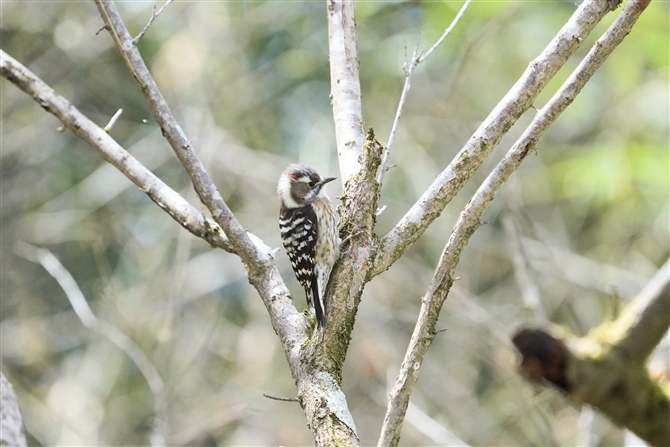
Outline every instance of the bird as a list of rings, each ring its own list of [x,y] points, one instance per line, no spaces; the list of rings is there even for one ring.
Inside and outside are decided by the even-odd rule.
[[[313,302],[318,327],[324,327],[326,322],[325,294],[331,272],[340,252],[340,242],[338,234],[338,216],[330,199],[323,188],[326,184],[336,179],[336,177],[323,177],[312,167],[302,164],[291,164],[282,173],[279,179],[277,190],[280,203],[279,224],[281,239],[297,279],[305,291],[307,304],[311,306]]]

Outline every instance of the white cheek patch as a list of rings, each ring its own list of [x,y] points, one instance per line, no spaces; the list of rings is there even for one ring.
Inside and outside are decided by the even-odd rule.
[[[281,198],[285,205],[289,208],[296,208],[300,206],[292,197],[290,192],[291,188],[291,180],[288,176],[283,176],[280,181],[279,187],[278,189],[280,193]]]

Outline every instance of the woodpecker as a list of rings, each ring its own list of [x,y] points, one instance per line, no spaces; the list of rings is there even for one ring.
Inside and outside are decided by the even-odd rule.
[[[336,177],[322,177],[310,166],[298,164],[291,164],[282,173],[279,180],[277,190],[280,201],[279,227],[282,240],[296,277],[305,290],[307,304],[314,306],[318,326],[323,327],[326,321],[325,292],[332,269],[339,256],[338,217],[329,198],[323,189],[325,184],[336,179]]]

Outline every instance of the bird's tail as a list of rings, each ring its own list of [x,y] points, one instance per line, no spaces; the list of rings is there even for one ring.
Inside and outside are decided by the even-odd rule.
[[[325,308],[322,298],[319,292],[318,282],[315,279],[312,283],[312,295],[314,302],[314,306],[317,322],[317,326],[323,328],[325,324],[326,319]]]

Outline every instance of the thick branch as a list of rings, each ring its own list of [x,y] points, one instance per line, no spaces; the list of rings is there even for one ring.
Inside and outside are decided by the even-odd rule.
[[[670,322],[670,260],[668,260],[629,306],[625,310],[618,319],[621,323],[614,329],[621,337],[619,344],[629,357],[645,361],[667,332]]]
[[[392,230],[382,238],[371,276],[375,276],[389,268],[395,261],[401,257],[439,215],[500,141],[502,137],[525,111],[529,109],[540,92],[577,49],[595,26],[607,13],[616,7],[619,3],[606,0],[585,0],[566,24],[538,57],[530,63],[526,71],[485,120],[445,170],[437,178]]]
[[[522,355],[520,368],[523,375],[534,381],[546,380],[569,394],[575,400],[595,406],[616,423],[628,428],[653,446],[670,446],[670,400],[658,384],[652,380],[645,365],[647,357],[670,327],[670,262],[666,262],[649,283],[627,307],[619,318],[613,322],[605,323],[595,328],[584,338],[551,335],[541,330],[524,329],[514,336],[513,342]]]
[[[267,250],[258,250],[226,204],[175,119],[155,83],[121,18],[111,0],[95,0],[102,17],[126,63],[137,82],[156,120],[189,176],[200,199],[226,234],[247,268],[250,281],[256,288],[270,314],[274,330],[280,337],[294,378],[298,388],[298,396],[318,445],[332,445],[345,439],[351,444],[358,444],[353,422],[338,382],[333,377],[315,370],[310,352],[304,351],[312,344],[307,344],[307,327],[305,319],[296,309],[272,258]],[[350,39],[354,30],[353,15],[353,5],[348,5],[342,13],[345,38]],[[345,45],[348,57],[347,62],[356,61],[355,46],[351,48],[348,39]],[[347,74],[343,79],[348,81],[352,78]],[[346,69],[351,70],[352,66],[347,64]],[[357,76],[357,62],[354,70]],[[360,93],[358,93],[360,110]]]
[[[419,316],[395,386],[391,394],[379,442],[380,446],[397,445],[403,420],[412,390],[416,382],[425,354],[435,335],[435,327],[440,311],[455,278],[455,270],[463,250],[476,230],[481,224],[480,218],[500,188],[509,178],[529,153],[535,150],[543,134],[568,106],[597,69],[630,31],[640,14],[648,4],[648,0],[631,0],[614,23],[598,41],[566,82],[545,107],[540,110],[524,133],[482,184],[461,214],[442,253],[439,263],[428,290],[423,298]]]
[[[356,44],[355,4],[353,0],[328,0],[328,17],[329,49],[331,84],[331,99],[335,125],[337,149],[342,181],[344,185],[356,174],[360,171],[360,162],[359,157],[362,153],[362,147],[364,139],[363,121],[361,103],[361,91],[359,75],[359,63]]]
[[[58,94],[31,71],[0,49],[0,74],[30,96],[44,109],[55,116],[69,129],[93,148],[108,162],[113,165],[134,183],[173,218],[191,233],[206,240],[212,245],[233,252],[232,246],[216,223],[208,219],[180,195],[173,190],[112,139],[106,132],[86,117],[63,97]]]
[[[341,218],[340,229],[347,236],[342,255],[331,276],[333,280],[328,292],[328,303],[329,321],[325,328],[323,340],[318,347],[319,364],[325,369],[334,373],[337,380],[341,382],[341,372],[354,324],[356,313],[363,289],[367,281],[366,276],[377,246],[373,233],[376,217],[375,212],[379,199],[380,185],[376,182],[375,177],[380,164],[383,147],[376,138],[373,130],[369,129],[363,148],[361,170],[347,184],[340,211]]]

